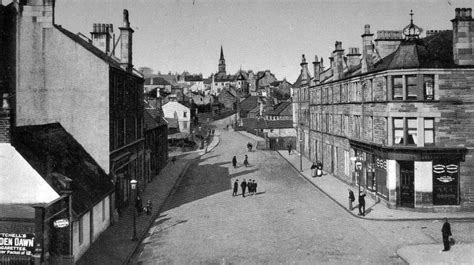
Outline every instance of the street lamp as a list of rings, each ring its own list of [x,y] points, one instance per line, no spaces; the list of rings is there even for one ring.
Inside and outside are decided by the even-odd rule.
[[[132,208],[133,208],[132,212],[133,220],[133,232],[131,240],[134,241],[138,240],[137,239],[136,232],[136,211],[135,207],[137,195],[136,194],[136,190],[138,181],[134,179],[133,178],[130,182],[131,187],[132,191],[133,203]]]
[[[302,160],[303,152],[302,154],[303,150],[302,145],[303,141],[302,136],[303,135],[301,131],[302,131],[302,129],[303,123],[300,123],[300,131],[301,129],[300,134],[299,144],[300,150],[300,172],[304,171],[302,169]]]
[[[358,189],[360,195],[361,189],[361,184],[360,180],[361,182],[362,166],[362,162],[360,157],[357,157],[356,164],[355,162],[357,176],[358,178]]]

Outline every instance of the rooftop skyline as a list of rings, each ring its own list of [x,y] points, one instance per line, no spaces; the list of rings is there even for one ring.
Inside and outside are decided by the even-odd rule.
[[[342,41],[343,48],[347,52],[349,47],[361,47],[364,24],[370,24],[372,33],[376,34],[377,30],[400,30],[410,23],[410,9],[414,13],[413,22],[425,30],[446,30],[453,29],[450,20],[454,18],[454,9],[458,7],[473,8],[472,1],[464,0],[399,0],[348,0],[340,1],[318,0],[314,1],[226,0],[164,0],[160,1],[142,0],[117,0],[111,1],[89,0],[56,0],[56,23],[75,33],[80,32],[90,37],[93,23],[113,23],[116,35],[122,23],[122,9],[129,9],[131,26],[134,30],[134,68],[149,67],[155,71],[201,73],[205,76],[217,71],[221,44],[223,48],[227,73],[235,73],[240,69],[256,71],[270,69],[279,80],[284,78],[293,83],[299,75],[300,69],[301,55],[305,53],[308,64],[313,61],[315,55],[324,59],[324,66],[328,66],[328,58],[333,50],[335,41]]]

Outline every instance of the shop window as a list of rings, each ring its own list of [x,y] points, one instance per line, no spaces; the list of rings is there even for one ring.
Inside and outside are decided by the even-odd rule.
[[[424,144],[427,145],[433,145],[434,143],[434,119],[430,118],[425,118],[424,121]]]
[[[403,144],[404,133],[403,118],[393,118],[393,130],[394,144]]]
[[[346,176],[349,176],[350,174],[350,156],[349,151],[345,150],[344,151],[344,172]]]
[[[406,98],[409,100],[416,100],[417,98],[417,76],[415,75],[408,75],[410,76],[406,76],[406,90],[407,94]]]
[[[424,99],[427,100],[434,100],[434,75],[424,75],[423,79],[424,93]]]
[[[392,87],[393,93],[392,91],[392,96],[394,100],[402,100],[403,98],[403,85],[402,76],[394,76],[392,79]]]

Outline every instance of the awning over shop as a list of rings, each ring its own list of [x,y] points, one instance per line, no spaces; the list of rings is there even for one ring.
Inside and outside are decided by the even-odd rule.
[[[60,197],[59,195],[27,161],[17,151],[13,146],[8,143],[0,143],[0,204],[37,204],[48,203]]]

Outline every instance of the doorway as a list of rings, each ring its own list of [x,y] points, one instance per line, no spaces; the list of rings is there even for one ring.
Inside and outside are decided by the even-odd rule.
[[[398,161],[400,168],[400,196],[399,205],[403,207],[409,207],[414,208],[414,161]]]

